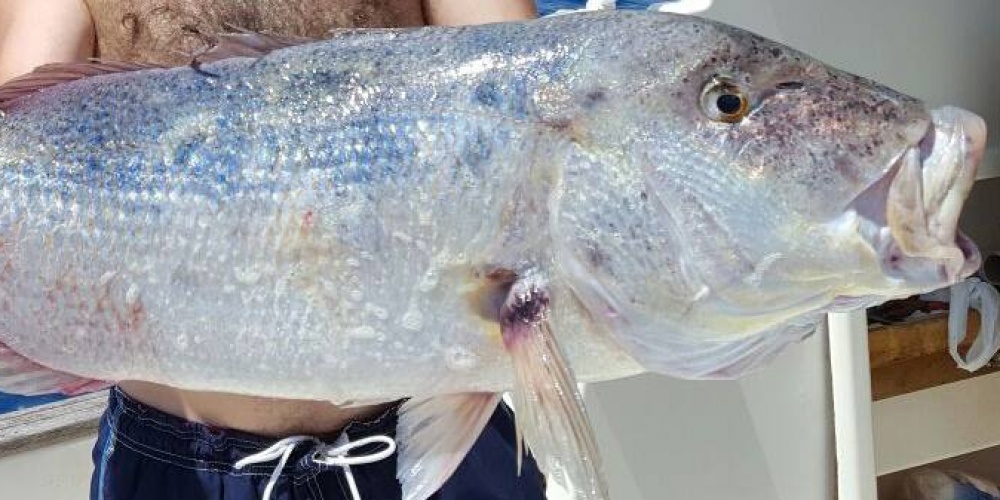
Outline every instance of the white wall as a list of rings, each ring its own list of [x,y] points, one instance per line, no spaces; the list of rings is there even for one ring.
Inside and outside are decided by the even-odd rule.
[[[817,335],[780,356],[773,365],[740,381],[686,381],[651,375],[587,386],[586,395],[604,457],[613,500],[710,500],[736,497],[742,500],[831,500],[835,483],[833,453],[832,420],[825,336]]]
[[[61,444],[0,459],[0,499],[7,500],[84,500],[89,498],[90,475],[93,470],[90,459],[90,451],[97,436],[91,436],[68,441]]]
[[[963,210],[960,226],[977,244],[984,253],[1000,251],[1000,177],[987,180],[981,180],[976,183]],[[994,135],[1000,137],[1000,122],[997,122]]]

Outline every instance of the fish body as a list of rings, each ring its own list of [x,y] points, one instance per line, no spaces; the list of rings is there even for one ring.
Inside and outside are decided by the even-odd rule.
[[[149,380],[178,387],[342,403],[467,393],[519,392],[537,444],[539,428],[582,418],[546,408],[546,395],[571,403],[566,383],[616,378],[647,370],[693,378],[732,377],[762,365],[784,346],[810,334],[824,313],[947,286],[974,272],[980,254],[955,228],[986,139],[982,120],[955,107],[929,111],[921,102],[745,31],[690,16],[612,11],[475,27],[345,31],[328,40],[286,47],[258,57],[232,57],[194,67],[127,71],[81,79],[4,101],[0,140],[0,342],[33,363],[91,380]],[[540,453],[562,463],[577,459],[557,442]],[[582,427],[561,428],[588,452]]]
[[[109,76],[55,89],[9,111],[4,124],[4,256],[13,273],[4,279],[3,342],[43,364],[104,380],[144,379],[183,387],[335,401],[401,397],[429,390],[500,389],[510,384],[509,365],[491,302],[504,283],[490,272],[553,260],[546,207],[565,162],[576,153],[559,121],[564,95],[538,96],[565,86],[581,53],[570,35],[533,30],[534,40],[503,48],[522,31],[512,24],[506,31],[387,32],[288,49],[265,58],[224,61],[205,68],[212,76],[181,68]],[[585,321],[578,307],[567,299],[566,335],[579,337],[579,359],[590,359],[592,375],[634,372],[634,363]]]

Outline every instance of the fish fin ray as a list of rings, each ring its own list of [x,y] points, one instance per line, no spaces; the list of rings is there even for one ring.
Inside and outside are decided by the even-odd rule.
[[[683,379],[700,380],[727,380],[739,378],[765,367],[788,347],[813,335],[816,330],[824,327],[823,314],[800,317],[774,328],[753,334],[731,338],[721,338],[717,335],[664,335],[662,329],[658,331],[659,335],[635,334],[622,334],[623,346],[646,370]]]
[[[31,72],[13,79],[0,86],[0,110],[8,110],[12,103],[22,98],[59,85],[82,79],[103,75],[153,69],[163,69],[161,65],[142,63],[131,63],[93,59],[83,62],[50,63],[37,67]]]
[[[573,375],[549,327],[547,319],[538,324],[530,326],[524,336],[509,344],[508,349],[512,356],[515,374],[515,388],[512,394],[519,449],[526,442],[541,470],[555,483],[581,500],[608,499],[608,491],[601,469],[599,452],[594,434],[585,410],[583,399]]]
[[[111,385],[110,383],[86,378],[50,369],[28,359],[0,342],[0,391],[25,396],[59,393],[69,396],[73,396],[103,389]]]
[[[274,51],[290,47],[312,43],[319,41],[318,39],[297,36],[260,33],[236,28],[237,33],[222,34],[215,37],[215,43],[202,53],[195,55],[193,64],[197,65],[208,64],[231,58],[245,57],[252,58],[260,58]]]
[[[492,393],[459,393],[420,399],[411,399],[404,403],[399,410],[399,421],[397,426],[398,462],[397,476],[402,487],[402,500],[425,500],[438,491],[453,474],[474,444],[494,412],[500,400],[500,395]]]
[[[278,50],[301,45],[363,35],[375,35],[389,33],[403,33],[417,28],[334,28],[330,30],[321,38],[316,38],[259,32],[227,24],[226,28],[234,32],[214,35],[214,45],[203,52],[195,56],[193,64],[198,65],[211,63],[234,57],[243,57],[258,58]]]

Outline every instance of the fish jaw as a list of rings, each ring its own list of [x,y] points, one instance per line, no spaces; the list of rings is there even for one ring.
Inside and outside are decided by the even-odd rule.
[[[958,108],[944,107],[931,111],[932,121],[925,134],[900,154],[886,176],[871,187],[854,202],[853,207],[860,219],[859,233],[877,255],[882,273],[902,288],[901,295],[951,285],[971,275],[980,266],[981,256],[974,243],[957,228],[962,207],[973,185],[986,142],[986,125],[980,116]]]

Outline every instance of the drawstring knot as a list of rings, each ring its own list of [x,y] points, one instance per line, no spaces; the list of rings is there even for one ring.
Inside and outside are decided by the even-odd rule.
[[[381,461],[396,452],[396,443],[392,438],[382,435],[371,436],[355,441],[349,441],[345,431],[333,445],[328,445],[313,437],[305,436],[294,436],[282,439],[264,450],[244,458],[234,464],[234,469],[241,469],[249,465],[264,463],[279,459],[278,463],[271,475],[261,500],[269,500],[272,491],[289,458],[299,444],[307,441],[317,446],[309,458],[315,463],[332,466],[338,466],[343,469],[353,500],[361,500],[351,469],[351,465],[361,465]],[[366,455],[350,456],[351,451],[375,443],[380,443],[385,446],[377,451]]]

